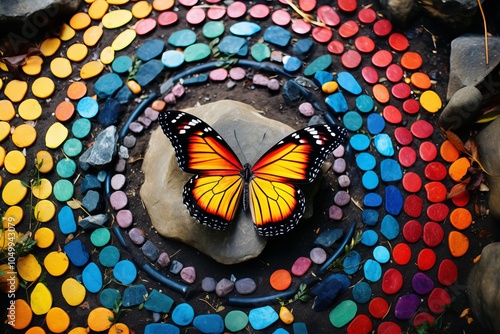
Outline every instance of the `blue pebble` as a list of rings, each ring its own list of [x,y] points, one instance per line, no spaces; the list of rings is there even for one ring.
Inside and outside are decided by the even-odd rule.
[[[97,101],[90,97],[84,97],[78,102],[77,106],[77,110],[80,116],[86,118],[91,118],[98,114],[99,108]]]
[[[136,54],[136,55],[141,61],[146,62],[159,56],[163,51],[165,47],[165,43],[161,40],[157,39],[153,39],[146,42],[137,49]]]
[[[386,182],[398,181],[402,179],[403,176],[402,169],[398,161],[391,159],[387,158],[389,159],[385,159],[380,162],[380,169],[381,179]]]
[[[385,122],[384,118],[380,115],[376,113],[371,113],[367,118],[367,128],[369,133],[373,135],[379,134],[380,133],[384,130],[385,126]]]
[[[86,174],[81,183],[80,188],[82,194],[88,193],[86,192],[90,190],[100,191],[102,186],[100,181],[99,181],[95,175],[91,174]]]
[[[224,321],[222,317],[218,314],[203,314],[195,317],[193,321],[193,326],[201,332],[205,334],[216,334],[223,333],[224,329]]]
[[[380,231],[385,238],[389,240],[393,240],[394,239],[399,235],[400,229],[398,222],[394,217],[390,215],[387,215],[382,219]]]
[[[295,322],[292,324],[293,332],[295,334],[308,334],[307,328],[305,323],[303,322]]]
[[[365,262],[365,263],[363,267],[365,279],[371,282],[377,282],[381,277],[382,273],[382,269],[379,263],[376,261],[369,259]]]
[[[82,278],[83,284],[88,291],[92,293],[96,293],[100,291],[102,287],[103,283],[102,273],[99,268],[94,262],[90,262],[84,269],[82,273]]]
[[[219,51],[227,55],[234,55],[245,56],[248,52],[248,44],[245,38],[237,37],[238,36],[226,35],[221,41],[218,45]]]
[[[150,323],[145,326],[144,330],[144,334],[180,334],[180,329],[174,325],[170,324],[160,323]]]
[[[263,37],[264,41],[280,46],[284,47],[287,46],[291,39],[291,32],[288,30],[279,26],[273,25],[272,25],[265,30]]]
[[[376,261],[383,264],[388,262],[390,258],[390,253],[388,249],[385,247],[380,245],[376,247],[375,247],[373,251],[373,256]]]
[[[314,74],[314,78],[318,83],[321,86],[327,82],[333,81],[334,77],[334,76],[331,72],[325,71],[318,71]]]
[[[99,262],[104,266],[110,268],[114,267],[118,262],[120,258],[120,253],[117,247],[110,245],[105,247],[100,251],[99,256]]]
[[[292,52],[300,56],[307,54],[311,49],[314,44],[314,43],[311,39],[307,38],[305,39],[301,39],[296,42],[293,47]]]
[[[337,92],[335,93],[330,95],[326,97],[325,102],[332,110],[336,112],[341,113],[348,111],[348,105],[346,100],[344,96],[341,92]]]
[[[375,231],[371,230],[367,230],[362,233],[361,242],[363,245],[367,246],[371,246],[375,245],[378,241],[378,235]]]
[[[150,311],[155,312],[162,313],[166,313],[170,312],[174,302],[172,298],[162,293],[157,290],[153,289],[149,294],[144,304],[144,308]]]
[[[363,94],[356,97],[356,99],[355,104],[356,102],[356,107],[360,112],[367,113],[372,111],[374,107],[374,101],[369,95]]]
[[[165,67],[170,68],[176,68],[183,64],[184,62],[184,53],[181,52],[176,50],[166,50],[162,55],[162,56],[161,60]]]
[[[380,154],[384,156],[393,156],[394,154],[394,150],[391,139],[389,135],[385,133],[379,133],[381,134],[377,134],[374,138],[374,143],[375,147]]]
[[[363,304],[367,303],[371,299],[372,295],[372,290],[370,286],[367,282],[362,281],[355,284],[352,290],[352,292],[353,298],[356,303]]]
[[[298,70],[302,65],[302,63],[300,59],[294,56],[292,56],[288,58],[288,59],[284,64],[284,69],[289,72],[294,72]]]
[[[87,136],[90,132],[92,128],[92,124],[91,123],[88,119],[84,118],[79,118],[73,123],[72,128],[72,133],[74,137],[81,139]]]
[[[275,330],[272,334],[290,334],[289,332],[282,328],[279,328]]]
[[[146,288],[143,284],[139,284],[141,285],[133,285],[129,286],[124,290],[123,295],[122,304],[124,307],[128,307],[140,305],[140,304],[144,303],[144,296],[148,295],[148,292]]]
[[[385,189],[385,208],[387,212],[389,214],[397,216],[401,211],[403,207],[404,203],[404,199],[402,194],[400,190],[396,187],[392,185],[388,185]]]
[[[344,272],[348,275],[352,275],[356,273],[358,271],[360,263],[361,263],[361,256],[357,251],[353,250],[352,251],[348,253],[343,262],[343,268]]]
[[[361,86],[359,84],[353,75],[349,72],[339,72],[337,75],[337,82],[341,88],[347,91],[352,94],[357,95],[361,94],[362,90]]]
[[[161,73],[164,68],[163,64],[160,60],[152,59],[141,66],[137,72],[134,77],[135,81],[141,86],[143,87],[147,85],[153,81]]]
[[[118,122],[120,118],[122,112],[121,108],[122,106],[120,102],[116,99],[112,98],[107,98],[104,105],[101,109],[97,118],[98,122],[104,127],[107,127]]]
[[[202,74],[192,76],[187,78],[183,80],[183,85],[186,86],[197,84],[200,84],[208,82],[209,78],[209,74],[207,73],[200,73]]]
[[[105,170],[100,170],[97,174],[97,178],[101,183],[105,181],[108,175],[108,172]]]
[[[131,261],[127,260],[122,260],[117,263],[114,267],[113,272],[113,276],[120,282],[125,285],[130,284],[134,281],[137,275],[137,270],[135,266]]]
[[[328,308],[339,295],[343,292],[344,288],[343,283],[338,280],[332,275],[331,275],[317,285],[314,289],[310,291],[310,295],[316,296],[315,301],[314,299],[313,309],[318,312],[322,311]]]
[[[101,305],[104,307],[112,310],[115,306],[117,300],[121,300],[121,296],[120,292],[116,289],[112,288],[107,288],[102,290],[99,297]]]
[[[370,145],[370,139],[367,135],[360,133],[354,135],[350,138],[349,142],[353,149],[357,151],[363,151],[367,149]]]
[[[123,55],[114,59],[111,65],[113,72],[120,74],[127,72],[130,70],[133,64],[133,60],[129,56]]]
[[[370,170],[365,172],[362,177],[362,184],[366,190],[372,190],[377,187],[379,183],[379,179],[377,173],[373,172],[375,171]]]
[[[261,29],[260,25],[257,24],[253,22],[247,21],[241,21],[232,25],[229,29],[229,30],[233,35],[246,37],[251,36],[260,31]]]
[[[267,328],[279,319],[279,315],[270,305],[261,307],[250,310],[249,315],[249,322],[253,329],[257,330],[261,330]]]
[[[364,171],[366,171],[374,169],[376,165],[376,161],[375,157],[371,154],[366,152],[360,152],[356,158],[356,163],[359,168]]]
[[[382,196],[377,193],[370,192],[372,193],[368,193],[364,196],[363,203],[364,205],[368,207],[378,207],[382,204],[383,198],[382,200]]]
[[[171,316],[174,323],[180,326],[186,326],[190,324],[193,320],[194,318],[194,310],[192,306],[186,303],[181,303],[176,306],[173,311]]]
[[[326,248],[331,247],[343,234],[343,230],[340,228],[333,228],[335,229],[325,231],[323,232],[315,239],[314,244]]]
[[[378,211],[371,209],[364,209],[362,213],[362,219],[363,223],[369,226],[373,226],[377,223],[379,218],[379,214]]]
[[[114,99],[118,101],[121,105],[126,104],[132,101],[134,95],[127,85],[123,85],[114,96]]]
[[[72,264],[79,267],[84,265],[89,261],[90,256],[81,240],[75,239],[66,244],[64,247],[64,251]]]
[[[97,95],[98,99],[102,99],[111,96],[123,86],[123,82],[119,75],[115,73],[108,73],[99,77],[99,79],[95,82],[94,86],[94,90]],[[88,97],[84,97],[83,99],[90,98]]]
[[[65,205],[61,209],[58,214],[58,220],[59,226],[61,233],[66,234],[70,234],[76,232],[77,226],[75,218],[72,210],[69,206]]]
[[[195,43],[197,38],[196,33],[190,29],[183,29],[175,31],[171,34],[170,35],[167,41],[167,42],[175,47],[186,47],[191,45]]]
[[[342,288],[341,292],[343,293],[343,292],[347,291],[351,284],[350,281],[349,277],[347,275],[339,273],[334,273],[327,277],[325,280],[332,279],[334,279],[338,281],[342,284]]]
[[[349,111],[343,115],[343,124],[348,130],[353,131],[353,132],[358,130],[362,127],[363,123],[363,120],[359,113],[358,113],[354,111]]]

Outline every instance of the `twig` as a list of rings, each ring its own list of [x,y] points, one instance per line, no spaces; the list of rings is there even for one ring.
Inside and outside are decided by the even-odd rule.
[[[489,63],[489,56],[488,39],[487,24],[485,14],[482,7],[481,2],[481,0],[477,0],[478,4],[482,17],[484,29],[485,49],[485,57],[486,65],[490,64]]]

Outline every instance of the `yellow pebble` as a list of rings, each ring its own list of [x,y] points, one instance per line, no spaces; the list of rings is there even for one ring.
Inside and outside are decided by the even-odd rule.
[[[84,32],[83,37],[83,43],[89,47],[92,47],[96,45],[102,36],[103,34],[103,29],[99,26],[91,26]]]
[[[46,38],[40,45],[40,50],[45,57],[49,57],[55,54],[59,48],[61,44],[61,40],[57,37]]]
[[[18,110],[19,116],[23,119],[27,121],[31,121],[36,120],[41,116],[42,112],[42,108],[39,102],[35,99],[29,98],[20,103]]]
[[[46,256],[44,260],[44,266],[47,271],[53,276],[60,276],[64,274],[67,270],[69,266],[69,259],[64,252],[53,251]]]
[[[22,124],[18,126],[17,126],[12,133],[12,140],[15,145],[20,148],[22,148],[27,147],[31,145],[35,142],[37,135],[36,131],[34,127],[28,124]]]
[[[19,206],[10,206],[5,212],[3,218],[3,225],[4,229],[8,228],[10,226],[15,226],[21,222],[24,214],[23,209]]]
[[[293,323],[294,319],[294,317],[290,310],[286,307],[284,306],[282,306],[280,307],[279,316],[282,322],[286,324],[290,324]]]
[[[28,75],[39,75],[42,69],[43,60],[40,56],[34,55],[27,58],[26,62],[22,67],[24,73]]]
[[[78,12],[72,16],[69,22],[70,25],[73,29],[78,30],[82,30],[88,27],[91,23],[91,19],[89,15],[87,13],[83,12]]]
[[[61,27],[61,29],[59,33],[59,38],[63,41],[68,41],[72,39],[76,34],[75,30],[72,27],[65,23],[63,23]]]
[[[50,247],[53,243],[55,239],[55,235],[54,231],[47,227],[41,227],[35,232],[34,239],[35,240],[37,241],[36,246],[43,249]]]
[[[10,100],[0,100],[0,121],[9,121],[11,120],[15,117],[16,111],[13,104]]]
[[[0,142],[4,140],[9,135],[11,131],[11,127],[9,123],[4,121],[0,121]]]
[[[124,9],[120,9],[118,10],[112,11],[103,16],[102,21],[101,21],[103,26],[108,29],[115,29],[123,26],[127,24],[132,19],[133,15],[131,11]]]
[[[133,5],[131,10],[134,17],[138,19],[141,19],[146,17],[150,14],[152,10],[152,6],[148,1],[142,0],[140,1],[139,1]]]
[[[21,102],[27,92],[28,88],[28,86],[27,82],[15,79],[10,81],[6,84],[4,91],[5,96],[6,96],[13,102]]]
[[[128,88],[132,91],[132,93],[136,94],[140,94],[140,93],[142,90],[141,86],[134,80],[129,80],[127,83]]]
[[[54,149],[58,147],[67,139],[69,131],[68,130],[62,123],[58,122],[54,122],[47,131],[45,139],[46,147],[51,148],[49,149]]]
[[[13,175],[20,173],[24,168],[26,164],[26,158],[22,152],[18,150],[11,150],[6,154],[4,163],[5,165],[5,169],[11,174],[15,174]]]
[[[129,2],[129,0],[105,0],[111,5],[121,5],[125,4]]]
[[[31,88],[32,90],[33,95],[34,95],[39,98],[43,99],[47,98],[51,96],[55,90],[55,84],[53,80],[51,78],[47,77],[38,77],[33,83]]]
[[[35,218],[40,222],[44,223],[50,221],[54,216],[56,212],[56,208],[54,203],[50,201],[45,199],[40,201],[35,205],[34,212]]]
[[[21,200],[23,200],[27,193],[27,188],[19,179],[15,179],[10,181],[3,187],[2,194],[2,198],[5,204],[11,206],[17,205]]]
[[[51,182],[47,179],[45,178],[41,178],[37,183],[32,185],[31,189],[34,196],[39,199],[47,199],[52,193],[52,186]]]
[[[85,80],[94,77],[98,75],[103,71],[104,67],[103,63],[100,61],[95,60],[97,61],[92,61],[87,63],[83,65],[80,71],[80,77]]]
[[[86,290],[84,286],[74,278],[68,278],[62,283],[61,289],[62,295],[67,303],[71,306],[78,306],[85,300]]]
[[[0,61],[0,70],[4,71],[5,72],[9,72],[7,65],[2,61]]]
[[[6,151],[4,147],[0,146],[0,168],[2,168],[4,164],[6,153]]]
[[[72,67],[70,62],[67,58],[57,57],[52,60],[50,64],[50,69],[53,75],[59,78],[66,78],[71,75],[72,71]]]
[[[24,280],[31,282],[36,281],[40,276],[42,272],[42,268],[37,259],[33,254],[29,254],[23,257],[19,257],[17,263],[17,270],[20,277]]]
[[[52,155],[48,151],[44,150],[37,151],[35,164],[37,169],[42,173],[47,173],[51,171],[53,169],[54,163]]]
[[[88,49],[86,45],[81,43],[75,43],[69,47],[66,54],[68,59],[75,62],[79,62],[83,60],[87,55],[88,53]]]
[[[96,0],[90,5],[88,9],[88,13],[91,18],[95,20],[101,20],[106,13],[107,13],[109,6],[109,4],[104,0]]]
[[[36,284],[36,285],[31,293],[30,304],[34,314],[38,315],[42,315],[47,313],[51,309],[53,300],[52,295],[50,291],[46,285],[40,282]]]
[[[114,318],[114,313],[110,310],[106,308],[102,307],[95,308],[89,313],[87,321],[88,327],[95,332],[99,332],[107,330],[111,327],[113,323],[109,320]]]
[[[61,308],[57,307],[52,307],[48,312],[46,316],[46,323],[49,330],[53,333],[62,333],[66,331],[70,324],[70,318],[67,312]]]
[[[431,113],[435,113],[440,110],[442,106],[442,102],[438,94],[432,90],[428,90],[421,94],[420,99],[420,103],[423,108],[427,111]]]
[[[0,80],[0,91],[3,87],[3,81],[1,77]],[[0,64],[3,64],[1,61]],[[1,65],[0,67],[1,69]]]
[[[335,92],[338,88],[338,83],[333,81],[329,81],[331,82],[327,82],[322,85],[322,90],[324,93],[331,94]]]
[[[100,55],[100,59],[102,63],[106,65],[111,64],[114,59],[115,54],[115,50],[110,46],[106,46],[101,52]]]
[[[112,43],[112,47],[114,51],[118,51],[122,50],[128,46],[133,42],[136,37],[136,31],[133,29],[126,29],[117,36],[116,37]]]

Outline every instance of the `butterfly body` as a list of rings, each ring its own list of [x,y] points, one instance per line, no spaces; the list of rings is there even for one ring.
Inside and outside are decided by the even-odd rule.
[[[213,128],[193,115],[178,111],[170,110],[160,113],[159,122],[164,132],[174,147],[178,164],[183,171],[194,174],[186,184],[183,193],[183,200],[191,215],[204,225],[217,229],[224,230],[234,219],[241,204],[244,211],[249,210],[258,233],[264,236],[271,236],[283,234],[295,227],[305,211],[305,197],[298,185],[310,183],[315,179],[325,159],[347,136],[344,128],[328,125],[318,125],[304,128],[286,137],[273,146],[253,164],[242,164],[228,144],[224,140]]]

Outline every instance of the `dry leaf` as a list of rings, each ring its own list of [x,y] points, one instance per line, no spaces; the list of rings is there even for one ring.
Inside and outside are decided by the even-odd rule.
[[[66,203],[69,207],[73,209],[77,209],[81,208],[82,205],[80,201],[76,199],[73,199],[66,202]]]
[[[466,153],[463,141],[453,132],[449,130],[445,131],[446,138],[452,143],[452,145],[458,150],[463,153]]]
[[[476,264],[478,261],[479,263],[480,257],[481,259],[481,254],[477,256],[473,259],[473,263]]]
[[[466,189],[467,184],[468,180],[466,180],[467,182],[463,182],[455,185],[448,194],[447,197],[447,199],[453,198],[454,197],[464,192],[464,191],[468,191]]]

